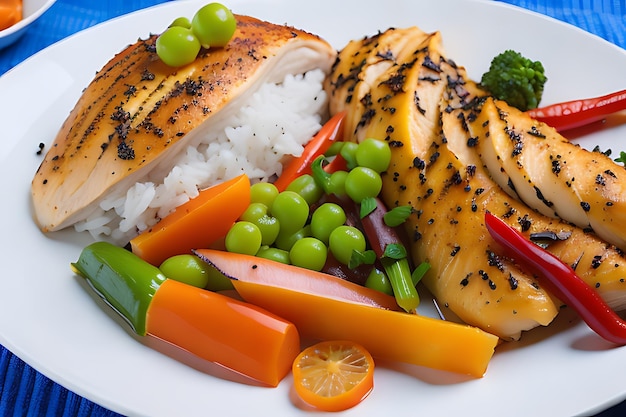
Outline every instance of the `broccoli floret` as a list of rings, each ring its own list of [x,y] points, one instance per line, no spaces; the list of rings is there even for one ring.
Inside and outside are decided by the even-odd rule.
[[[494,96],[523,111],[537,108],[543,93],[544,85],[547,80],[542,62],[531,60],[512,50],[507,50],[493,58],[489,70],[481,77],[481,86]]]

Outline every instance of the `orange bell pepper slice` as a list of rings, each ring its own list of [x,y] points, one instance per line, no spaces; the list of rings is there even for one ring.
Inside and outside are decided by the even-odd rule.
[[[346,299],[334,292],[335,287],[320,290],[315,280],[323,273],[312,274],[301,268],[301,276],[293,269],[286,269],[285,265],[244,255],[232,255],[218,251],[203,250],[195,252],[205,261],[213,265],[224,274],[232,278],[233,286],[245,301],[261,307],[295,324],[302,337],[314,340],[348,340],[361,345],[376,358],[480,377],[484,375],[498,341],[498,337],[472,326],[376,307],[369,303]],[[310,279],[308,285],[281,285],[286,280],[296,281]]]
[[[243,174],[237,177],[201,191],[197,197],[178,207],[175,211],[164,218],[154,226],[131,240],[130,244],[133,252],[143,259],[152,264],[158,266],[166,259],[175,255],[190,253],[192,249],[200,247],[207,247],[227,234],[231,226],[250,204],[250,181],[247,175]]]
[[[310,163],[317,157],[325,153],[332,144],[337,141],[341,141],[343,136],[344,122],[346,116],[346,112],[339,112],[326,122],[319,131],[306,145],[301,156],[291,160],[285,167],[283,171],[274,184],[279,191],[284,191],[293,180],[302,175],[311,173]]]
[[[148,334],[184,349],[202,359],[219,364],[234,371],[270,386],[276,386],[290,371],[294,360],[300,351],[300,339],[296,327],[287,321],[253,305],[216,293],[188,285],[174,280],[168,279],[160,285],[153,298],[146,315],[146,325]]]

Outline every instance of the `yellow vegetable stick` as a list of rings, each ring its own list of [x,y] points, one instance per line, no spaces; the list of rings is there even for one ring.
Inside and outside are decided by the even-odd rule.
[[[257,305],[295,324],[302,337],[323,340],[345,339],[362,345],[376,358],[422,366],[479,377],[484,375],[498,341],[498,337],[474,327],[419,315],[383,309],[322,296],[238,280],[234,280],[233,285],[243,299],[250,303]]]
[[[472,326],[381,308],[379,304],[368,302],[367,288],[354,286],[363,290],[361,296],[354,297],[355,291],[346,291],[343,287],[351,284],[329,275],[255,257],[207,249],[193,251],[198,256],[232,279],[233,286],[244,300],[263,308],[295,324],[303,338],[326,340],[348,340],[363,346],[376,358],[422,366],[480,377],[484,375],[499,338]],[[332,283],[333,278],[344,284]]]

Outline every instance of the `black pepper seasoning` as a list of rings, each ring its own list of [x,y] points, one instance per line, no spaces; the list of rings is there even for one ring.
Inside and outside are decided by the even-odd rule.
[[[509,274],[509,278],[508,279],[510,286],[511,290],[516,290],[518,287],[518,280],[511,274]]]
[[[591,263],[591,267],[594,269],[595,269],[599,268],[602,262],[602,257],[601,255],[598,255],[594,256]]]
[[[469,279],[472,274],[470,271],[460,282],[461,286],[465,287],[466,286],[469,284]]]

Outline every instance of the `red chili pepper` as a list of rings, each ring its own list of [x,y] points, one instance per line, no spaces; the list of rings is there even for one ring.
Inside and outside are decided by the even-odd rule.
[[[559,103],[527,111],[530,116],[537,120],[542,121],[561,132],[590,124],[604,119],[608,116],[612,114],[626,109],[626,90],[622,90],[610,94],[594,98],[582,99]]]
[[[618,345],[626,345],[626,322],[619,317],[606,303],[595,290],[579,277],[571,267],[560,260],[556,256],[527,239],[518,231],[493,214],[487,212],[485,216],[486,227],[493,238],[504,250],[506,254],[537,275],[547,290],[576,311],[592,330],[605,339]]]
[[[332,159],[327,165],[323,166],[324,170],[329,173],[333,173],[339,171],[348,171],[347,161],[345,159],[341,154],[336,154]]]
[[[324,124],[318,133],[307,143],[301,156],[290,161],[281,174],[274,183],[279,191],[283,191],[296,178],[304,174],[311,174],[310,164],[314,159],[328,150],[332,143],[342,140],[343,134],[343,129],[346,112],[341,112],[336,114]]]

